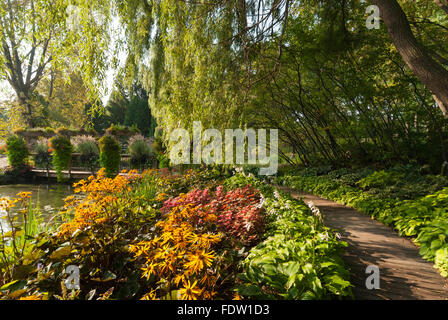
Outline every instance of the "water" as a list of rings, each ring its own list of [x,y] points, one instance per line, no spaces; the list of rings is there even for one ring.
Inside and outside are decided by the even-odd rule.
[[[69,185],[45,184],[19,184],[17,185],[8,185],[0,186],[0,198],[5,197],[11,199],[16,197],[19,192],[32,192],[31,201],[33,208],[38,208],[42,215],[42,219],[45,221],[50,221],[54,216],[58,214],[60,208],[63,207],[65,198],[73,193],[73,188]],[[2,226],[7,230],[9,229],[5,220],[0,218]],[[17,208],[12,208],[11,212],[13,215],[17,214]],[[6,212],[0,212],[0,216],[4,216]]]

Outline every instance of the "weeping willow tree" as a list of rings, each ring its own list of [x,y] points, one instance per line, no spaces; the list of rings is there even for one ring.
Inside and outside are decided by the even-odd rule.
[[[276,41],[280,38],[287,20],[290,1],[246,1],[242,0],[220,1],[129,1],[116,3],[121,23],[126,26],[126,40],[128,51],[127,74],[131,80],[138,77],[149,93],[149,105],[159,125],[163,126],[166,137],[175,127],[191,128],[193,121],[201,121],[205,127],[213,127],[219,129],[245,126],[248,111],[246,107],[252,98],[251,91],[254,83],[261,80],[257,72],[257,67],[254,54],[261,43],[265,42]]]
[[[204,127],[229,128],[249,126],[254,127],[274,127],[280,129],[284,144],[283,157],[289,161],[310,165],[321,163],[383,162],[389,164],[406,161],[428,162],[434,160],[434,166],[447,159],[445,147],[447,136],[445,120],[433,97],[435,93],[411,66],[394,39],[395,34],[387,21],[377,29],[367,29],[366,24],[368,2],[341,0],[318,1],[266,0],[190,1],[149,0],[115,1],[105,8],[99,0],[77,4],[83,10],[95,10],[109,16],[109,22],[117,18],[125,29],[125,39],[118,44],[127,50],[126,74],[130,82],[138,78],[149,94],[149,105],[158,122],[164,129],[165,138],[176,127],[191,128],[193,121],[202,121]],[[443,66],[448,54],[446,38],[448,19],[443,7],[432,1],[393,1],[400,6],[416,43]],[[100,49],[93,59],[87,61],[89,75],[100,65],[92,63],[98,58],[104,62],[105,58]],[[385,20],[390,16],[385,5],[381,13]]]

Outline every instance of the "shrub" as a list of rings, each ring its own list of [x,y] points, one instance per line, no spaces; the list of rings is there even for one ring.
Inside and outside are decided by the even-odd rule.
[[[50,146],[53,151],[53,165],[57,173],[57,178],[59,182],[63,180],[62,170],[68,169],[70,164],[73,150],[73,147],[70,141],[70,139],[64,136],[59,135],[50,139]]]
[[[439,269],[441,273],[442,276],[447,277],[448,277],[448,248],[446,245],[444,248],[440,249],[436,252],[435,261],[435,267]]]
[[[74,146],[75,152],[80,153],[80,161],[83,166],[87,168],[93,172],[98,165],[99,161],[100,152],[95,138],[91,136],[80,136],[72,138],[72,142]]]
[[[140,130],[136,127],[135,126],[129,127],[121,125],[111,125],[107,130],[106,128],[106,132],[108,135],[121,136],[129,136],[133,134],[140,133]]]
[[[46,133],[51,134],[55,134],[55,130],[54,129],[50,127],[46,127],[45,130]]]
[[[46,139],[40,139],[42,140],[38,140],[37,144],[34,150],[36,154],[35,157],[35,164],[38,166],[48,169],[50,165],[52,162],[51,150],[49,146],[49,141]]]
[[[363,189],[367,189],[377,187],[383,187],[396,184],[398,182],[404,177],[404,174],[393,171],[389,172],[383,171],[378,171],[360,180],[357,184]]]
[[[168,157],[167,157],[163,154],[159,154],[157,157],[157,158],[159,162],[159,169],[165,168],[169,168],[170,166],[170,161]]]
[[[8,138],[6,143],[8,159],[9,163],[12,167],[17,168],[24,167],[26,163],[27,158],[29,155],[28,149],[27,149],[25,140],[18,136],[12,136]]]
[[[116,174],[119,168],[120,162],[120,146],[118,142],[110,135],[106,135],[99,140],[100,156],[100,165],[105,168],[106,171],[109,176]]]
[[[142,135],[134,135],[129,141],[129,145],[128,149],[131,156],[131,166],[135,168],[136,167],[141,167],[149,164],[151,160],[155,157],[153,148],[151,146],[149,140],[144,138]]]

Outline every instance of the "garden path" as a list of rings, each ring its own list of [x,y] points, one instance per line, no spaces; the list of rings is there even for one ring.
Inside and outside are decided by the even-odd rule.
[[[343,240],[348,243],[348,247],[345,251],[343,258],[352,275],[351,281],[354,286],[353,292],[356,299],[367,300],[391,299],[396,300],[448,300],[448,281],[440,275],[438,271],[433,267],[433,263],[423,260],[419,254],[418,248],[410,239],[401,237],[392,229],[356,210],[329,200],[312,195],[281,187],[282,190],[289,192],[296,198],[303,198],[306,203],[311,202],[320,209],[324,215],[325,223],[330,228],[339,230]],[[367,289],[365,282],[370,273],[366,275],[366,268],[370,265],[375,265],[379,267],[380,275],[380,289]]]

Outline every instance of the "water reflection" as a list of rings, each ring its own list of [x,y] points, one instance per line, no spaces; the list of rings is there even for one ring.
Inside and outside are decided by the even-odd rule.
[[[32,207],[38,209],[44,222],[50,221],[54,216],[58,214],[60,208],[63,207],[65,198],[73,193],[72,185],[44,184],[19,184],[17,185],[10,185],[0,186],[0,198],[5,197],[10,199],[15,198],[18,193],[23,191],[32,193],[31,199]],[[1,226],[4,231],[10,229],[6,219],[0,219]],[[11,215],[17,215],[19,208],[11,208]],[[6,213],[0,211],[0,215],[3,217]]]

